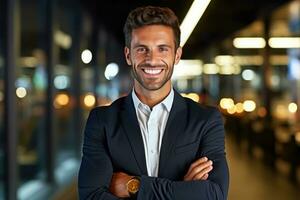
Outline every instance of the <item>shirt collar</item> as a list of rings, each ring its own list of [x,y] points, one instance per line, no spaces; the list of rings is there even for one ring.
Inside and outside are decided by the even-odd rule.
[[[171,90],[167,97],[162,101],[163,102],[158,103],[164,105],[168,112],[170,112],[170,110],[171,110],[174,98],[174,91],[172,87]],[[137,110],[139,105],[141,104],[144,105],[137,96],[135,91],[133,87],[132,93],[132,97],[135,109]]]

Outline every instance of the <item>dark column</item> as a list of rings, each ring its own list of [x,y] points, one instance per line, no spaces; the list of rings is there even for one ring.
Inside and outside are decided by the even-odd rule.
[[[264,100],[264,105],[266,109],[267,113],[266,118],[269,123],[271,120],[271,79],[272,71],[270,61],[270,47],[268,44],[269,37],[270,31],[270,17],[268,16],[266,16],[264,20],[264,38],[266,42],[266,45],[264,49],[263,50],[263,61],[264,59],[263,67],[263,71],[262,75],[263,81],[263,90],[262,88]]]
[[[53,115],[54,117],[53,102],[54,91],[53,84],[54,75],[55,55],[56,55],[55,48],[54,40],[55,24],[54,14],[56,1],[52,0],[45,0],[46,10],[46,46],[45,50],[47,58],[46,60],[47,78],[47,89],[46,112],[46,146],[47,158],[46,162],[47,178],[47,182],[54,184],[55,180],[54,179],[54,174],[55,162],[54,158],[55,154],[55,135],[53,129]]]
[[[82,112],[80,99],[81,93],[81,61],[80,56],[81,44],[82,28],[81,30],[82,24],[82,17],[80,9],[80,4],[78,0],[76,0],[73,4],[73,8],[72,6],[74,16],[72,24],[72,44],[71,55],[72,77],[72,94],[74,98],[73,120],[72,125],[73,123],[75,142],[75,150],[77,158],[81,159],[81,152],[82,130],[83,126],[82,125]]]
[[[263,56],[264,60],[263,67],[263,87],[264,105],[266,109],[267,113],[265,117],[264,131],[263,131],[265,139],[265,143],[263,144],[265,161],[269,165],[274,168],[275,166],[275,161],[276,157],[275,150],[275,143],[276,141],[274,131],[272,125],[271,105],[272,99],[271,78],[272,74],[272,70],[270,60],[271,50],[269,44],[268,46],[268,42],[270,35],[270,16],[266,16],[264,20],[264,38],[266,42],[266,46],[263,50]]]
[[[106,84],[107,82],[106,77],[105,79],[104,74],[106,66],[105,67],[107,61],[106,56],[107,44],[109,39],[106,31],[102,24],[100,25],[98,29],[98,36],[99,34],[98,40],[99,38],[98,45],[98,65],[99,63],[98,70],[99,70],[98,73],[99,73],[98,80],[100,83],[101,84]]]
[[[94,73],[94,79],[93,88],[94,88],[93,92],[97,102],[98,97],[97,92],[97,87],[99,83],[99,77],[100,73],[99,66],[99,53],[98,49],[99,35],[99,27],[97,24],[97,22],[93,21],[93,25],[91,41],[90,40],[91,51],[93,55],[93,58],[91,62],[91,66],[93,67]]]
[[[5,108],[4,112],[5,153],[5,199],[12,200],[17,199],[18,178],[17,163],[17,128],[16,101],[15,87],[16,73],[16,68],[17,60],[19,60],[19,42],[20,32],[19,13],[20,15],[19,6],[19,0],[7,0],[5,6],[6,7],[5,14],[6,20],[5,35],[5,39],[4,43],[5,47],[4,55],[5,63],[5,71],[4,80],[5,84],[4,93],[4,102]]]

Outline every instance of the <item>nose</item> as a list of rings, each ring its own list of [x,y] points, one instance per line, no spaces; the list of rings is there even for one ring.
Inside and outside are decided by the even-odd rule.
[[[160,59],[159,58],[158,54],[154,51],[153,50],[149,50],[146,55],[146,63],[153,65],[156,63],[158,63]]]

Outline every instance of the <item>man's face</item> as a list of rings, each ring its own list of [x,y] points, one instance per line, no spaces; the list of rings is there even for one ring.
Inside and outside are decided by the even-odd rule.
[[[162,25],[148,25],[132,30],[132,38],[130,48],[125,47],[125,54],[127,63],[132,66],[132,71],[135,81],[135,83],[140,85],[144,89],[153,91],[158,90],[167,85],[171,85],[171,77],[173,72],[174,64],[177,64],[179,62],[181,55],[181,48],[175,49],[174,35],[172,28]]]

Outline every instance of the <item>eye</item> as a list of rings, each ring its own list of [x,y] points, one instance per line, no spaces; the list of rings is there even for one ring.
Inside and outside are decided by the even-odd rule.
[[[162,52],[167,52],[168,50],[168,48],[166,47],[159,47],[159,51]]]
[[[138,53],[144,53],[148,50],[144,47],[138,47],[137,50]]]

